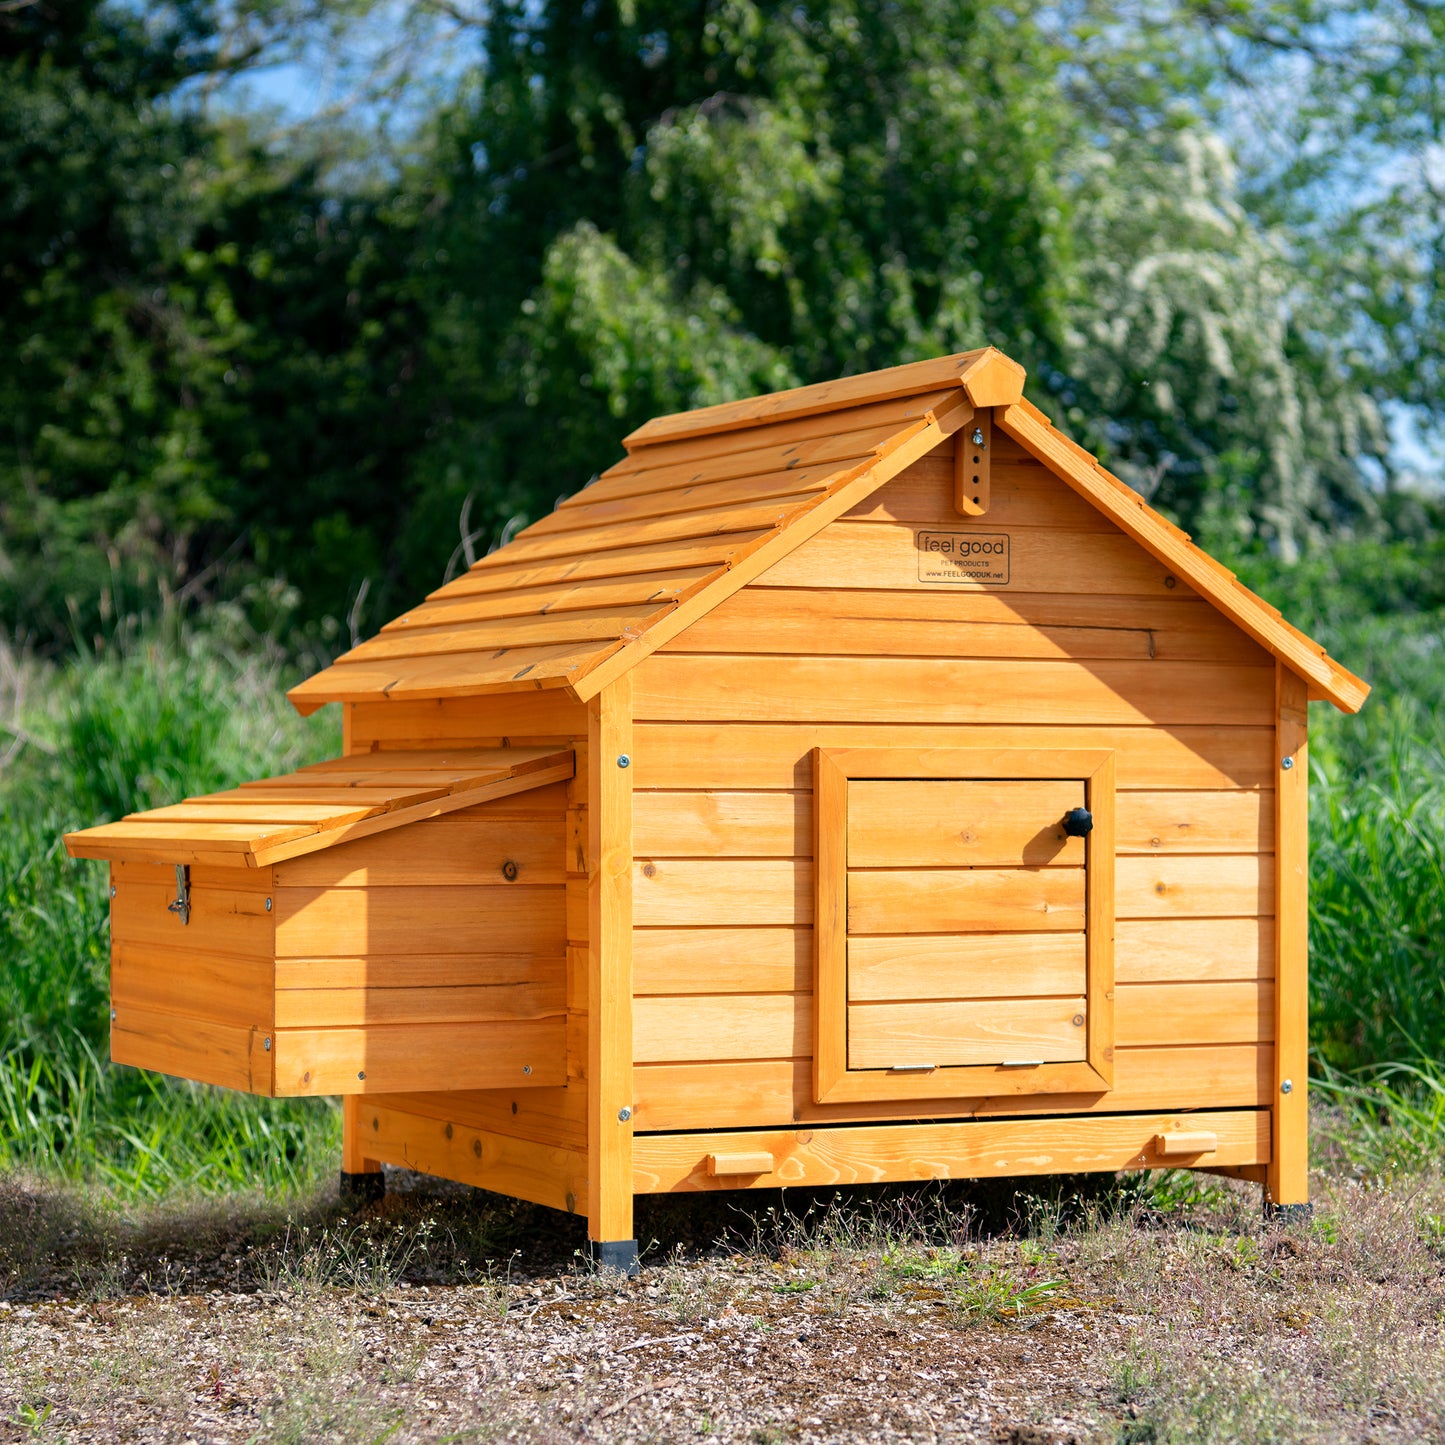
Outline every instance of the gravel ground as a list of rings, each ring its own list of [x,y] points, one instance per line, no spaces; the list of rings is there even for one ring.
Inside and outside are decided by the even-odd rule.
[[[126,1220],[23,1181],[0,1181],[0,1261],[8,1281],[0,1308],[0,1440],[194,1441],[585,1440],[1128,1442],[1271,1440],[1413,1441],[1445,1438],[1445,1288],[1439,1246],[1445,1191],[1435,1179],[1404,1180],[1387,1189],[1325,1181],[1314,1224],[1281,1231],[1257,1222],[1257,1195],[1236,1185],[1196,1185],[1180,1176],[1173,1186],[1070,1203],[1023,1196],[994,1220],[958,1192],[886,1191],[785,1212],[720,1213],[716,1201],[661,1205],[643,1222],[660,1241],[637,1281],[595,1275],[575,1249],[575,1222],[468,1191],[406,1186],[356,1218],[323,1199],[289,1220],[257,1203],[161,1210]]]

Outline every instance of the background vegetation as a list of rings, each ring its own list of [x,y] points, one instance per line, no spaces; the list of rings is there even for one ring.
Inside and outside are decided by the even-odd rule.
[[[280,696],[286,683],[587,481],[648,414],[993,341],[1027,364],[1036,402],[1378,688],[1360,719],[1322,718],[1315,748],[1314,1019],[1321,1067],[1350,1070],[1445,1056],[1445,658],[1445,513],[1436,448],[1445,411],[1444,10],[1400,0],[1361,6],[1327,0],[1077,0],[1044,8],[919,0],[494,0],[66,0],[0,4],[0,1103],[0,1157],[139,1193],[257,1183],[301,1189],[330,1164],[335,1118],[324,1106],[266,1105],[107,1068],[102,870],[63,860],[63,829],[326,753],[331,722],[296,720]]]

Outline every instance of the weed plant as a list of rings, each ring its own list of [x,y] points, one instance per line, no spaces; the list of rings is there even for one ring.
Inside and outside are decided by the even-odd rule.
[[[122,628],[108,646],[39,675],[41,700],[12,726],[27,741],[0,776],[0,1164],[100,1185],[116,1197],[153,1196],[180,1189],[204,1192],[305,1190],[331,1162],[339,1127],[333,1107],[322,1101],[270,1102],[108,1065],[108,879],[103,864],[69,861],[60,838],[65,831],[195,793],[233,785],[265,769],[285,770],[335,751],[334,723],[303,723],[284,701],[282,656],[262,640],[226,631],[224,614],[204,633],[171,616],[145,631]]]

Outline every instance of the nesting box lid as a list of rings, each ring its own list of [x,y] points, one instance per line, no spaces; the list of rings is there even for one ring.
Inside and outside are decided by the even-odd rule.
[[[571,777],[575,760],[571,749],[551,747],[497,747],[478,749],[373,753],[331,759],[286,775],[250,782],[232,790],[187,798],[183,802],[66,835],[65,844],[71,857],[119,861],[259,867]]]
[[[1023,398],[1024,369],[992,347],[654,419],[624,439],[629,455],[506,544],[287,695],[304,715],[331,701],[454,697],[558,687],[585,701],[848,511],[989,408],[995,425],[1310,685],[1310,694],[1353,713],[1370,689],[1243,584]]]

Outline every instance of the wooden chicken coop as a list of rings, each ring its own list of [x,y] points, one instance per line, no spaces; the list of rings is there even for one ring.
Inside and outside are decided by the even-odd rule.
[[[1307,1201],[1307,701],[1357,711],[1368,690],[1022,399],[1023,369],[992,348],[653,420],[626,439],[627,454],[591,485],[289,694],[301,712],[341,704],[345,755],[328,763],[70,835],[71,854],[112,863],[113,1059],[262,1094],[344,1094],[346,1177],[401,1165],[582,1214],[605,1263],[635,1268],[633,1196],[643,1193],[1186,1166],[1257,1179],[1276,1207]]]

